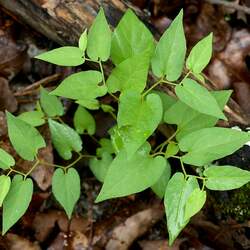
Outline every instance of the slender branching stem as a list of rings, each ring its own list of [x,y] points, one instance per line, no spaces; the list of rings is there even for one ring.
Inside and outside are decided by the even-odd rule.
[[[26,179],[28,175],[30,175],[38,165],[40,162],[38,158],[34,164],[26,174],[24,174],[24,179]]]
[[[157,153],[153,153],[152,155],[149,155],[153,157],[160,155],[164,156],[164,153],[160,152],[155,152]]]
[[[195,177],[197,179],[206,180],[207,178],[195,175],[192,175],[188,174],[187,177]]]
[[[164,83],[174,86],[178,85],[178,84],[171,82],[167,80],[162,80],[162,83]]]
[[[170,143],[171,140],[175,137],[178,132],[178,128],[167,140],[157,146],[154,151],[155,152],[160,149],[160,151],[161,153],[164,147],[165,146],[169,143]]]
[[[188,78],[188,77],[191,73],[191,71],[188,71],[187,73],[183,78],[180,83],[181,84],[182,84],[184,80]]]
[[[186,180],[187,176],[187,175],[184,164],[181,158],[179,158],[182,170]]]
[[[24,176],[25,174],[19,171],[12,168],[10,168],[9,172],[7,174],[8,177],[11,173],[21,174],[20,175]]]
[[[206,182],[207,179],[205,177],[203,180],[202,189],[200,190],[204,191]]]
[[[106,86],[106,82],[103,68],[102,63],[103,62],[99,61],[98,62],[102,76],[104,86],[105,84]]]
[[[142,94],[142,97],[144,97],[151,91],[160,84],[162,83],[163,79],[162,78],[160,79],[156,82],[147,90]]]

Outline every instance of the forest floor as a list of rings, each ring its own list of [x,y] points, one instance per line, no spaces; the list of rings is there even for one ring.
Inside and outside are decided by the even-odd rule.
[[[250,249],[250,184],[236,191],[224,192],[210,192],[207,203],[201,212],[195,216],[181,234],[172,247],[167,246],[167,233],[163,204],[149,189],[139,194],[95,204],[94,201],[100,189],[101,185],[94,177],[89,169],[87,160],[83,160],[78,163],[78,168],[81,175],[83,192],[75,210],[73,218],[69,221],[59,205],[51,194],[51,182],[53,169],[42,165],[31,174],[37,185],[30,207],[24,217],[4,236],[0,236],[0,249],[13,250],[37,250],[41,249],[58,250],[65,249],[69,250],[98,249],[116,250],[123,249],[161,250],[176,249],[194,249],[198,250],[221,249]],[[202,1],[191,0],[187,1],[141,0],[131,0],[132,4],[149,13],[149,21],[162,32],[166,29],[182,7],[185,14],[184,21],[187,40],[189,49],[199,40],[210,32],[214,32],[214,53],[212,61],[204,73],[217,89],[233,89],[233,100],[239,105],[250,124],[250,16],[247,12],[250,7],[250,1],[234,1],[236,8],[228,8],[222,5],[215,5]],[[73,72],[73,69],[54,66],[32,59],[35,55],[59,46],[28,26],[23,24],[0,9],[0,127],[1,147],[12,150],[8,138],[4,110],[8,110],[16,114],[33,109],[39,97],[39,85],[52,90],[64,77]],[[250,170],[250,149],[247,145],[233,155],[221,160],[225,164],[229,163]],[[113,120],[96,112],[97,128],[95,139],[102,138],[104,131],[104,127],[109,127]],[[58,159],[50,144],[39,153],[41,158],[49,162]],[[72,121],[72,111],[75,107],[68,101],[64,101],[67,112],[63,119],[67,121]],[[94,152],[97,146],[94,139],[86,135],[84,140]],[[18,167],[26,172],[30,167],[29,163],[19,160]],[[233,122],[219,126],[238,126],[245,130],[248,124],[239,124]],[[47,128],[43,127],[40,132],[50,141]],[[237,6],[244,7],[246,11],[238,10]]]

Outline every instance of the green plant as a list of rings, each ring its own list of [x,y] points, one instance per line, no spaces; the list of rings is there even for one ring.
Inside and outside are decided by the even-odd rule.
[[[96,63],[100,70],[81,71],[68,76],[56,89],[49,93],[42,87],[40,100],[35,111],[27,112],[16,117],[6,111],[9,137],[12,144],[19,156],[28,161],[34,161],[33,167],[25,174],[14,169],[15,161],[11,155],[0,148],[0,166],[6,174],[0,176],[0,204],[3,204],[3,235],[25,212],[33,194],[33,182],[28,176],[41,161],[37,156],[38,149],[45,147],[45,142],[36,127],[48,123],[54,148],[63,159],[70,160],[74,153],[78,153],[77,159],[65,166],[53,164],[56,168],[52,183],[52,190],[55,197],[70,217],[80,194],[80,178],[73,166],[84,157],[90,157],[90,168],[96,178],[104,184],[95,202],[132,194],[151,188],[160,198],[164,197],[170,245],[193,216],[203,207],[206,199],[206,189],[217,190],[228,190],[238,188],[250,181],[250,172],[233,166],[215,166],[213,162],[234,152],[250,140],[250,134],[226,128],[214,127],[219,119],[226,119],[223,110],[232,92],[228,90],[218,91],[209,91],[204,87],[205,83],[202,72],[209,62],[212,54],[212,34],[210,34],[195,45],[186,59],[185,69],[183,69],[186,56],[186,44],[182,21],[183,12],[181,11],[157,43],[150,32],[131,10],[127,11],[113,32],[111,32],[102,9],[101,9],[89,31],[84,31],[80,38],[78,47],[68,46],[52,50],[36,57],[38,59],[62,66],[77,66],[89,61]],[[110,137],[101,139],[95,156],[82,153],[82,141],[80,135],[86,132],[93,137],[96,128],[95,120],[90,111],[100,109],[112,115],[117,124],[109,130]],[[148,141],[161,123],[178,125],[176,131],[161,144],[152,147]],[[73,99],[79,105],[74,115],[74,129],[61,121],[65,110],[57,96]],[[102,104],[98,98],[109,94],[118,104],[118,112],[111,106]],[[163,92],[153,90],[159,85],[168,85],[175,89],[176,99]],[[102,64],[110,58],[115,66],[106,81]],[[168,161],[171,157],[180,163],[181,172],[175,172],[171,177],[171,167]],[[147,82],[150,65],[157,81],[147,89]],[[10,179],[10,174],[15,174],[14,179]]]

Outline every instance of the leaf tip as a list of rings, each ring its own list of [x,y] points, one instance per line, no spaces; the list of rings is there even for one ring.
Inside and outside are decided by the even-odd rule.
[[[107,199],[105,196],[106,195],[103,195],[102,189],[96,198],[94,202],[97,203],[99,203]]]
[[[99,202],[104,201],[98,196],[100,195],[98,195],[94,202],[95,203],[101,203]]]
[[[5,229],[3,224],[3,227],[1,235],[4,236],[8,230],[9,229]]]
[[[171,234],[169,234],[168,246],[169,244],[170,248],[173,244],[176,238],[176,237],[171,236]]]
[[[72,216],[72,211],[67,211],[65,210],[67,216],[70,221]]]
[[[183,17],[183,12],[184,14],[183,9],[183,7],[178,14],[177,17],[178,17],[182,19]]]

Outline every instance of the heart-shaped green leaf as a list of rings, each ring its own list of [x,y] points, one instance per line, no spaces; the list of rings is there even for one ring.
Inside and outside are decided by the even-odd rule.
[[[68,217],[69,218],[71,218],[72,212],[76,203],[80,197],[80,178],[78,173],[74,168],[70,168],[66,173],[61,169],[57,169],[54,173],[52,180],[52,191],[56,199],[62,206],[65,210]]]
[[[101,159],[94,158],[90,160],[89,165],[91,170],[94,175],[100,182],[104,182],[105,177],[106,177],[107,172],[113,159],[113,157],[107,152],[103,152],[101,155]]]
[[[69,46],[64,46],[66,47],[57,48],[39,55],[34,58],[38,59],[54,64],[61,66],[77,66],[83,64],[85,60],[83,56],[83,53],[81,49],[77,47]]]
[[[92,135],[95,133],[96,127],[95,121],[94,118],[84,107],[78,106],[78,107],[74,115],[73,122],[74,122],[74,126],[76,130],[79,134],[83,134],[85,130],[89,133],[88,134]]]
[[[100,8],[99,12],[90,28],[88,34],[87,53],[91,60],[96,60],[100,59],[102,61],[106,61],[109,57],[110,53],[111,41],[111,31],[108,24],[104,13],[103,8]]]
[[[123,93],[120,98],[120,102],[117,120],[119,129],[120,137],[122,140],[127,151],[128,156],[132,155],[139,147],[143,145],[146,140],[154,131],[157,127],[161,121],[162,117],[162,105],[161,100],[159,96],[155,94],[149,94],[144,101],[141,96],[138,92],[130,90]]]
[[[5,170],[6,169],[10,168],[10,167],[15,165],[15,161],[13,157],[8,153],[2,149],[0,147],[0,168]]]
[[[171,175],[171,167],[168,161],[166,159],[166,165],[162,174],[155,184],[151,187],[153,191],[158,197],[162,199],[164,197],[167,185]]]
[[[149,144],[145,143],[132,157],[128,158],[126,151],[120,151],[109,167],[108,171],[104,180],[103,186],[96,200],[98,202],[108,199],[117,197],[121,197],[135,193],[140,192],[154,185],[161,176],[163,172],[166,165],[166,161],[163,157],[159,156],[153,158],[148,155],[150,148]]]
[[[188,152],[182,158],[183,162],[197,166],[202,166],[216,160],[231,154],[243,146],[250,139],[250,135],[248,133],[226,128],[212,127],[214,128],[205,128],[191,133],[183,137],[178,144],[182,152]]]
[[[87,29],[85,29],[83,33],[81,35],[78,42],[78,46],[84,53],[87,47]]]
[[[90,71],[85,71],[76,73],[69,76],[53,91],[50,94],[64,97],[75,100],[82,105],[88,108],[88,106],[94,107],[98,107],[98,103],[95,99],[106,94],[107,92],[107,86],[98,84],[102,82],[102,74],[98,71],[88,70]]]
[[[188,198],[186,202],[185,209],[184,221],[189,219],[194,215],[200,211],[204,205],[206,200],[206,191],[203,191],[198,188],[197,188],[193,190],[193,191]]]
[[[64,111],[64,110],[63,106],[61,102],[56,96],[50,95],[49,96],[49,92],[45,89],[41,87],[40,92],[40,100],[41,106],[44,111],[47,115],[51,117],[55,116],[59,116],[63,115]]]
[[[29,111],[22,113],[18,116],[18,118],[34,127],[40,126],[44,124],[45,124],[44,113],[40,111],[36,110],[34,111]]]
[[[76,131],[67,125],[65,124],[61,124],[51,119],[48,120],[48,121],[51,134],[52,143],[59,154],[63,159],[68,160],[72,157],[72,155],[71,151],[80,152],[82,149],[82,142],[80,137]]]
[[[177,17],[173,20],[171,24],[164,33],[160,39],[156,47],[154,55],[151,62],[152,66],[153,73],[158,77],[166,77],[169,81],[173,81],[177,80],[180,76],[183,68],[186,51],[186,41],[182,22],[183,16],[183,11],[181,10]]]
[[[166,189],[164,201],[165,208],[166,212],[167,222],[167,226],[169,234],[169,244],[172,245],[174,241],[177,237],[181,231],[187,224],[189,221],[189,219],[185,220],[185,207],[187,199],[194,190],[199,187],[197,180],[193,177],[189,177],[186,181],[183,174],[179,172],[176,172],[169,181]]]
[[[165,154],[165,157],[168,158],[169,158],[175,155],[179,152],[179,149],[178,144],[171,142],[170,142],[167,147]]]
[[[11,180],[9,176],[1,175],[0,178],[0,207],[1,207],[5,198],[9,191],[11,183]]]
[[[43,138],[38,131],[38,130],[29,124],[14,116],[10,113],[6,111],[7,118],[8,130],[8,134],[11,142],[13,146],[16,151],[23,159],[31,161],[34,160],[35,156],[37,155],[38,149],[39,149],[46,146],[45,142]]]
[[[207,177],[206,183],[205,183],[207,188],[213,190],[230,190],[234,189],[239,188],[250,181],[250,171],[244,170],[237,167],[231,166],[210,166],[205,170],[203,174]]]
[[[129,58],[138,55],[143,54],[147,55],[149,59],[153,53],[154,47],[154,39],[150,31],[146,27],[138,18],[133,12],[132,10],[128,9],[113,32],[111,48],[111,58],[114,64],[117,65]]]
[[[96,153],[97,156],[101,156],[102,154],[102,153],[106,152],[110,154],[114,154],[115,153],[115,149],[114,148],[111,140],[106,138],[102,138],[99,142],[99,143],[101,147],[97,148]]]
[[[167,109],[164,115],[164,121],[169,124],[174,124],[178,125],[177,141],[179,140],[184,136],[199,129],[209,127],[213,127],[219,119],[209,115],[203,114],[193,109],[181,101],[177,101],[177,102]],[[232,92],[231,90],[223,90],[219,91],[211,91],[211,93],[216,100],[221,110],[223,110]]]
[[[131,89],[135,90],[141,93],[144,89],[146,85],[147,77],[148,74],[149,62],[148,56],[145,52],[144,54],[136,55],[125,60],[116,66],[110,75],[107,81],[107,84],[109,92],[113,93],[119,91],[123,92],[123,91]]]
[[[183,85],[180,85],[180,84],[175,87],[175,91],[178,98],[184,103],[189,106],[193,109],[201,113],[216,117],[222,119],[226,120],[225,116],[221,110],[216,100],[210,92],[204,87],[198,84],[198,83],[191,79],[188,78],[183,81]]]
[[[213,35],[211,32],[210,34],[197,43],[192,49],[186,61],[186,68],[190,70],[196,74],[198,74],[202,72],[203,70],[208,64],[211,58],[212,54],[212,45]]]
[[[8,230],[11,227],[22,217],[28,208],[30,202],[32,198],[33,190],[33,183],[31,179],[29,178],[24,180],[22,176],[18,175],[17,175],[13,178],[10,189],[3,203],[3,219],[2,234],[4,235]]]

